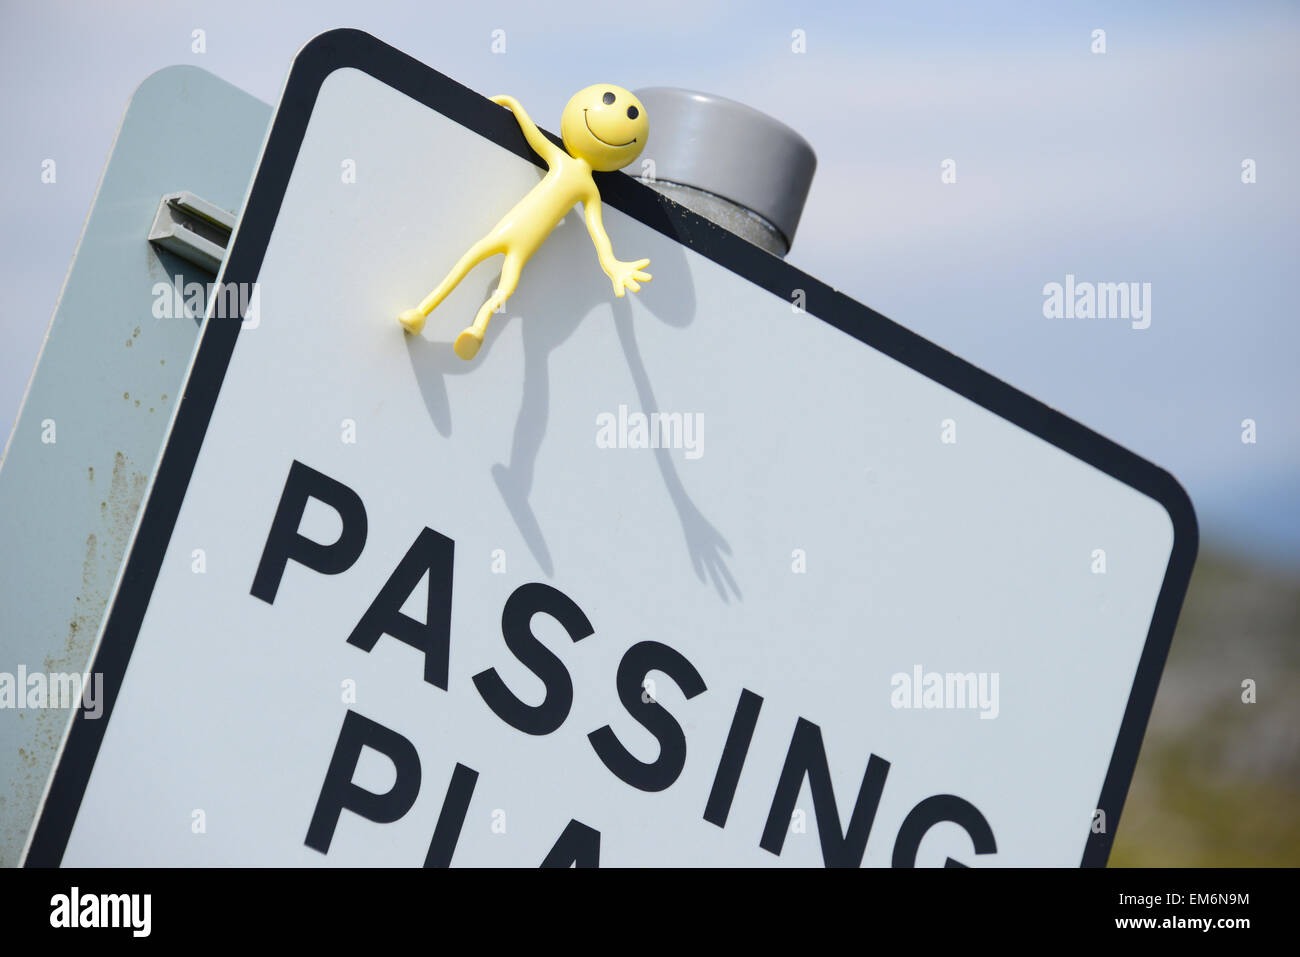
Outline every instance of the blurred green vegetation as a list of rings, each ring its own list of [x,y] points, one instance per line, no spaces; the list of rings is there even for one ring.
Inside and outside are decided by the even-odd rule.
[[[1203,545],[1192,578],[1110,858],[1110,866],[1300,866],[1300,572],[1268,568]],[[1256,682],[1256,704],[1242,702],[1244,680]]]

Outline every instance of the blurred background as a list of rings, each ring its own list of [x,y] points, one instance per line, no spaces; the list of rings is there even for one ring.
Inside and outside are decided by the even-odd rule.
[[[646,6],[588,3],[262,2],[6,2],[0,8],[0,213],[0,430],[10,431],[123,110],[136,85],[161,66],[190,62],[274,104],[294,52],[313,35],[336,26],[358,26],[484,94],[512,93],[552,131],[571,92],[594,82],[691,87],[739,100],[795,126],[816,148],[820,164],[789,261],[1169,470],[1190,492],[1201,524],[1201,551],[1110,862],[1114,865],[1300,865],[1300,355],[1295,288],[1300,247],[1300,191],[1293,161],[1300,152],[1300,7],[1283,3],[992,3],[716,3],[663,0]],[[1126,320],[1044,318],[1044,286],[1069,274],[1081,281],[1151,283],[1151,326],[1134,330]],[[45,158],[57,159],[57,184],[40,182]],[[221,150],[221,129],[194,149]],[[1242,682],[1256,683],[1256,702],[1242,702]],[[1246,419],[1254,420],[1256,442],[1242,442]]]

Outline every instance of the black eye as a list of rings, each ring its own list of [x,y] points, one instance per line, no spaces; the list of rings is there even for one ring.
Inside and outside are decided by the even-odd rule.
[[[614,104],[616,98],[614,92],[605,92],[602,98],[605,105]]]
[[[628,118],[634,120],[638,117],[639,113],[638,109],[634,106],[628,107],[627,114]]]

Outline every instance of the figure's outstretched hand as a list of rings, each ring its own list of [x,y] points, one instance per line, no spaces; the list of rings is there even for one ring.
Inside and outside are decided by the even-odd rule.
[[[653,277],[643,269],[649,265],[649,259],[643,259],[633,262],[625,262],[616,260],[611,264],[610,275],[615,295],[620,298],[624,296],[624,290],[629,289],[634,292],[640,291],[640,282],[649,282]]]
[[[690,499],[683,496],[684,500],[678,506],[689,554],[696,574],[700,581],[711,583],[723,602],[729,602],[731,595],[740,600],[741,592],[727,564],[732,549],[719,532],[709,523]]]

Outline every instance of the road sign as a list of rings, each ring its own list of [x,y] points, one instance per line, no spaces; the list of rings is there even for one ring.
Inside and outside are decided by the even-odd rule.
[[[27,862],[102,864],[1050,864],[1104,864],[1196,549],[1195,515],[1169,474],[621,174],[604,176],[605,223],[619,257],[650,257],[654,283],[614,300],[577,213],[537,253],[475,361],[458,360],[450,346],[496,282],[493,264],[481,265],[432,315],[422,337],[406,338],[396,320],[541,174],[510,113],[363,33],[340,30],[315,39],[296,58],[222,279],[244,308],[209,319],[98,650],[111,710],[103,721],[74,720]]]

